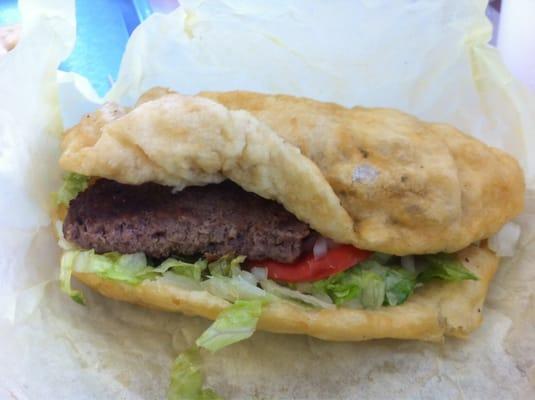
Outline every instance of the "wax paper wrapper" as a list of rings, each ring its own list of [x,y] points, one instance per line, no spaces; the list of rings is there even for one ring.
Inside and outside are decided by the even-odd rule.
[[[523,399],[535,397],[535,245],[534,162],[535,98],[510,77],[495,50],[487,45],[492,29],[484,16],[485,0],[340,1],[298,0],[265,2],[229,0],[223,1],[184,1],[178,10],[168,15],[153,15],[136,30],[129,41],[117,81],[106,98],[129,105],[145,90],[157,84],[183,92],[242,89],[307,96],[348,105],[395,107],[432,121],[447,122],[515,155],[524,166],[529,187],[526,211],[515,222],[522,230],[514,257],[505,259],[492,285],[485,308],[483,325],[465,341],[448,339],[442,344],[382,340],[362,343],[331,343],[300,336],[278,335],[258,332],[249,340],[212,355],[203,354],[207,383],[227,399],[335,399],[339,398],[410,399]],[[58,141],[63,125],[68,128],[101,102],[81,76],[55,73],[58,65],[72,49],[75,29],[73,3],[57,0],[22,0],[23,41],[0,61],[0,239],[0,398],[33,399],[155,399],[165,397],[172,359],[191,345],[209,323],[203,319],[148,310],[108,300],[85,289],[89,305],[82,307],[60,292],[57,279],[59,254],[49,223],[50,194],[59,186]]]

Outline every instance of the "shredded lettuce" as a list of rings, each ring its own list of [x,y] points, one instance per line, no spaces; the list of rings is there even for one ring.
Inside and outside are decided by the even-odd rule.
[[[323,298],[319,298],[319,296],[310,295],[294,289],[280,285],[275,282],[271,280],[266,279],[261,281],[260,280],[260,284],[265,291],[279,297],[287,299],[292,300],[309,305],[314,307],[323,308],[334,308],[334,304],[329,296],[323,296]]]
[[[412,293],[416,287],[417,281],[415,273],[409,271],[396,265],[384,265],[372,258],[360,264],[359,268],[373,273],[379,276],[384,282],[384,300],[383,305],[390,305],[392,306],[402,304]]]
[[[208,264],[206,260],[200,259],[194,263],[190,263],[172,258],[168,258],[159,266],[153,269],[153,272],[160,273],[164,273],[170,270],[175,273],[182,276],[188,277],[196,281],[200,282],[202,272],[206,269]]]
[[[179,354],[173,364],[170,383],[167,396],[168,400],[214,400],[223,399],[212,390],[203,388],[203,375],[200,368],[200,358],[199,347],[205,348],[211,352],[215,352],[227,346],[248,338],[253,334],[262,311],[263,301],[259,300],[237,300],[234,304],[222,311],[212,324],[196,341],[196,347]]]
[[[198,347],[195,347],[182,353],[175,359],[171,372],[171,378],[167,396],[167,400],[223,400],[212,389],[203,389],[203,375],[201,369],[201,361]]]
[[[201,283],[202,287],[213,295],[220,297],[232,302],[239,300],[248,300],[266,298],[267,300],[268,295],[265,291],[258,287],[256,283],[252,283],[249,279],[245,278],[247,271],[242,271],[242,273],[231,278],[218,276],[210,277]]]
[[[63,292],[70,296],[72,300],[79,304],[84,305],[85,301],[83,294],[79,291],[72,289],[71,284],[71,278],[73,267],[73,263],[76,256],[77,251],[66,251],[62,256],[60,264],[60,285]]]
[[[314,283],[313,287],[316,292],[326,292],[336,305],[342,305],[349,302],[353,305],[358,305],[364,308],[377,308],[383,305],[397,305],[403,303],[413,291],[416,284],[415,275],[401,268],[393,266],[385,266],[376,260],[387,261],[386,257],[377,258],[373,257],[349,270]]]
[[[171,258],[167,259],[157,267],[150,267],[144,253],[124,254],[113,252],[102,254],[96,254],[94,250],[69,250],[64,253],[61,260],[60,279],[62,290],[74,300],[80,304],[85,304],[81,293],[71,289],[71,275],[73,270],[78,272],[93,273],[101,277],[133,285],[137,285],[147,279],[152,280],[163,277],[170,281],[176,281],[170,274],[180,278],[180,285],[191,288],[196,287],[200,288],[201,274],[207,267],[207,261],[199,260],[194,263],[189,263]]]
[[[103,254],[96,254],[94,250],[68,250],[62,258],[60,277],[62,290],[79,303],[83,305],[83,297],[80,292],[71,289],[70,282],[72,271],[92,273],[104,278],[122,282],[136,286],[145,280],[164,279],[169,282],[175,283],[179,286],[195,290],[205,289],[212,294],[230,301],[261,299],[265,301],[272,300],[273,296],[257,286],[258,281],[254,275],[247,271],[240,270],[239,265],[246,257],[223,257],[215,262],[209,263],[203,258],[191,263],[173,258],[168,258],[156,267],[149,266],[145,253],[126,254],[122,255],[116,252],[111,252]],[[217,275],[213,276],[203,277],[203,272],[210,268]]]
[[[104,278],[119,281],[133,285],[137,285],[146,279],[153,279],[159,275],[154,270],[154,268],[148,266],[144,253],[126,254],[122,255],[116,252],[111,252],[103,254],[96,254],[93,249],[86,251],[79,251],[74,260],[74,270],[82,272],[92,272]]]
[[[433,279],[439,279],[449,281],[472,280],[478,280],[478,277],[468,270],[462,264],[454,255],[443,253],[439,253],[437,254],[421,256],[420,258],[426,267],[418,276],[418,281],[423,283]]]
[[[354,271],[347,271],[313,283],[313,293],[326,293],[337,306],[356,298],[360,298],[362,290],[357,281],[356,275],[352,273]]]
[[[89,181],[89,177],[75,173],[70,172],[65,175],[61,186],[56,195],[56,201],[58,205],[61,204],[68,205],[72,199],[74,199],[79,193],[83,191],[88,187]]]
[[[414,274],[405,269],[397,268],[391,268],[385,275],[385,299],[387,304],[391,306],[398,305],[404,303],[413,292],[417,283]]]
[[[476,276],[463,266],[461,262],[453,255],[442,253],[431,255],[417,256],[418,261],[422,268],[420,273],[413,272],[407,269],[399,267],[395,258],[381,253],[375,253],[373,256],[350,269],[313,284],[313,293],[325,293],[338,305],[345,305],[360,306],[364,308],[375,308],[385,305],[395,306],[404,303],[413,292],[417,285],[436,279],[451,281],[458,281],[470,279],[477,280]]]
[[[240,266],[245,260],[247,258],[244,256],[233,257],[228,255],[222,257],[215,261],[208,264],[208,266],[211,276],[216,277],[232,277],[237,275],[241,271]]]
[[[184,290],[197,291],[202,291],[201,282],[192,279],[186,276],[179,275],[171,271],[165,273],[157,280],[161,283],[171,285]]]
[[[237,300],[234,304],[222,311],[212,325],[197,339],[196,344],[213,352],[237,342],[249,338],[254,333],[257,323],[262,311],[263,302],[260,300]]]
[[[432,255],[416,256],[420,273],[413,272],[397,265],[399,258],[380,253],[376,253],[371,257],[350,269],[314,283],[297,287],[288,287],[264,278],[261,283],[256,276],[249,272],[239,269],[246,257],[242,256],[235,257],[225,256],[209,264],[204,258],[191,263],[173,258],[169,258],[156,267],[149,266],[145,254],[139,253],[122,255],[116,252],[97,254],[92,250],[67,250],[62,258],[60,277],[62,290],[78,303],[83,304],[84,300],[81,292],[71,289],[70,278],[73,271],[94,273],[104,278],[136,285],[147,279],[165,278],[168,282],[176,282],[178,286],[189,288],[193,290],[206,290],[212,294],[232,302],[240,300],[251,300],[272,301],[277,297],[320,308],[329,308],[334,305],[374,309],[384,305],[394,306],[401,304],[412,294],[416,286],[434,279],[453,281],[472,279],[477,280],[476,276],[463,266],[455,256],[443,253]]]
[[[379,272],[363,266],[363,264],[344,272],[314,283],[313,287],[316,292],[326,292],[336,305],[341,305],[350,301],[359,304],[365,308],[377,308],[384,304],[385,300],[386,290],[385,276]],[[373,261],[370,263],[381,265]]]
[[[361,269],[355,276],[357,277],[357,281],[361,288],[360,302],[364,308],[372,308],[370,309],[378,308],[384,304],[386,290],[384,277],[374,272]]]
[[[208,264],[210,275],[201,284],[203,288],[212,294],[232,302],[239,300],[248,300],[261,299],[265,301],[273,299],[267,292],[258,287],[259,282],[255,275],[247,271],[240,269],[240,265],[245,260],[244,256],[233,257],[225,256],[217,260]]]

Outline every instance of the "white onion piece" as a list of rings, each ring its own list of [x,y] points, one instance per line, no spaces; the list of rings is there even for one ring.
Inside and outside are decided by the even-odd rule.
[[[257,285],[259,280],[257,279],[255,275],[248,271],[242,270],[241,270],[238,275],[240,277],[246,281],[250,284],[255,286]]]
[[[401,257],[401,266],[408,271],[414,273],[415,271],[415,261],[413,256],[405,256]]]
[[[268,273],[267,274],[267,269],[262,267],[253,267],[250,271],[256,278],[259,282],[260,281],[267,279]]]
[[[316,241],[314,245],[313,250],[314,258],[317,259],[324,257],[327,253],[328,249],[328,244],[326,239],[322,237],[319,237]]]
[[[489,248],[495,252],[498,256],[503,257],[511,257],[514,255],[519,237],[520,239],[521,230],[520,226],[514,223],[510,222],[505,225],[493,236],[489,239],[488,244]]]

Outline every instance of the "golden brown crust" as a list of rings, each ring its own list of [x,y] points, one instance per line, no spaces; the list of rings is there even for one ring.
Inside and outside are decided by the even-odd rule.
[[[430,341],[440,341],[445,336],[465,337],[480,325],[482,318],[482,308],[489,284],[497,268],[499,258],[488,249],[471,246],[458,254],[464,265],[478,276],[481,280],[449,283],[445,282],[432,282],[417,290],[403,305],[394,307],[384,307],[377,310],[328,309],[316,310],[281,300],[265,307],[258,325],[259,329],[278,333],[305,334],[322,339],[336,341],[358,341],[382,338],[411,339]],[[73,272],[75,276],[84,283],[107,297],[148,307],[214,319],[230,303],[205,291],[188,291],[160,281],[146,281],[137,286],[133,286],[101,278],[94,274]]]
[[[60,164],[64,169],[88,175],[105,177],[126,183],[137,184],[149,181],[180,187],[218,182],[228,177],[247,190],[277,201],[320,233],[342,243],[351,243],[357,247],[399,255],[457,251],[496,232],[505,222],[520,212],[523,206],[524,188],[523,174],[516,161],[501,151],[489,147],[449,126],[426,123],[396,110],[358,108],[348,109],[338,105],[288,96],[275,96],[244,92],[204,93],[195,97],[183,96],[157,87],[144,95],[131,111],[110,105],[86,118],[65,136]]]
[[[299,218],[326,236],[340,242],[350,243],[354,240],[353,222],[317,166],[310,160],[302,155],[298,148],[287,143],[267,126],[244,111],[230,111],[215,102],[203,98],[170,94],[156,100],[144,103],[127,113],[110,105],[86,118],[77,126],[68,132],[63,141],[63,153],[59,161],[63,168],[90,176],[106,177],[123,183],[138,184],[150,181],[180,188],[186,186],[213,183],[229,178],[247,190],[277,201]]]
[[[304,155],[316,163],[356,224],[356,246],[397,255],[457,251],[476,241],[489,237],[523,209],[525,187],[523,173],[516,160],[502,151],[490,147],[448,125],[426,123],[399,111],[388,109],[346,108],[339,105],[283,95],[267,95],[249,92],[204,92],[199,95],[216,101],[231,109],[246,110],[268,125],[289,142],[299,147]],[[145,98],[164,95],[161,90],[156,89]],[[374,178],[366,179],[366,171],[372,171]]]

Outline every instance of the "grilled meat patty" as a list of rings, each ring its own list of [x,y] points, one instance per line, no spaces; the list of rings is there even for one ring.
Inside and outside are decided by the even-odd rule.
[[[175,255],[201,255],[212,259],[228,254],[245,255],[252,259],[270,259],[282,262],[292,262],[302,253],[305,240],[310,233],[309,227],[283,208],[280,204],[244,190],[230,181],[199,187],[192,187],[173,193],[172,188],[153,183],[138,185],[127,185],[105,179],[100,179],[70,202],[68,213],[64,221],[63,230],[65,238],[83,248],[91,248],[100,253],[115,251],[122,253],[144,252],[148,256],[160,259]]]

